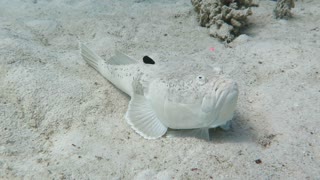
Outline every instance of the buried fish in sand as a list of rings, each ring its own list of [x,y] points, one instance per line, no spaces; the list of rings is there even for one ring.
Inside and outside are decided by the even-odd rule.
[[[129,125],[139,134],[147,139],[155,139],[165,135],[168,129],[181,130],[185,130],[206,139],[209,139],[209,128],[213,128],[226,125],[232,119],[236,105],[238,96],[238,88],[236,83],[222,74],[218,68],[214,68],[209,65],[198,63],[195,61],[174,59],[165,63],[154,62],[151,58],[145,56],[141,62],[135,60],[119,52],[107,61],[105,61],[81,43],[81,54],[84,60],[118,88],[130,96],[131,98],[125,117]],[[181,133],[172,133],[172,135],[177,135]]]

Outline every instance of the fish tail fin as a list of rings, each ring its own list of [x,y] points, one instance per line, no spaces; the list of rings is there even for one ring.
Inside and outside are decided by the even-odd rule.
[[[123,71],[121,70],[117,70],[116,66],[120,66],[121,67],[126,65],[138,63],[136,61],[125,55],[119,52],[114,55],[116,56],[111,57],[109,61],[105,61],[99,56],[92,51],[85,45],[82,43],[79,44],[80,48],[80,53],[84,60],[92,67],[96,70],[103,76],[118,88],[124,92],[130,95],[132,94],[132,83],[133,79],[131,75],[129,75],[123,76]],[[135,73],[134,69],[131,69],[132,74],[134,74]],[[133,67],[131,68],[137,68],[137,66]]]
[[[98,71],[100,72],[99,67],[99,66],[104,60],[99,56],[89,49],[87,46],[80,42],[79,45],[80,47],[80,51],[81,55],[86,62],[92,67]]]

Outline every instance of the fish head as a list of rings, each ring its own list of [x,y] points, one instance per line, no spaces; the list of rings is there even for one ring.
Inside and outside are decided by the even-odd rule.
[[[153,81],[150,85],[148,96],[151,101],[151,103],[162,122],[170,128],[177,129],[187,129],[213,127],[223,125],[228,121],[232,119],[238,96],[238,87],[236,82],[224,75],[219,68],[213,68],[207,65],[198,65],[185,66],[174,71],[165,73],[161,76]]]

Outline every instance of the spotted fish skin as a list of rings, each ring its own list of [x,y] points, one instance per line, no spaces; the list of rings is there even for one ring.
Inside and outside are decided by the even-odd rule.
[[[131,97],[126,115],[126,119],[129,125],[139,134],[147,139],[155,139],[164,135],[168,129],[186,130],[199,135],[207,139],[209,135],[208,129],[213,128],[227,124],[233,117],[238,97],[238,84],[223,74],[220,69],[185,58],[174,58],[165,63],[156,62],[149,58],[144,58],[143,61],[137,61],[119,52],[107,61],[105,61],[84,45],[80,43],[81,54],[84,60],[91,66],[99,72],[108,80],[121,90]]]

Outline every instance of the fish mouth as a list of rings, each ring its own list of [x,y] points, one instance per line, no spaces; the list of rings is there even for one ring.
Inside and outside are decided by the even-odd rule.
[[[216,82],[216,83],[213,90],[210,95],[208,95],[204,99],[202,105],[202,111],[208,115],[205,116],[209,116],[211,117],[207,117],[209,122],[208,123],[209,127],[213,128],[218,126],[223,125],[233,118],[233,114],[235,109],[238,97],[238,87],[237,83],[232,80],[226,79]]]
[[[238,87],[237,83],[231,80],[229,80],[224,83],[220,89],[216,93],[217,100],[215,105],[215,109],[218,116],[216,120],[211,126],[217,127],[218,126],[223,125],[233,118],[234,110],[235,110],[238,97]]]

